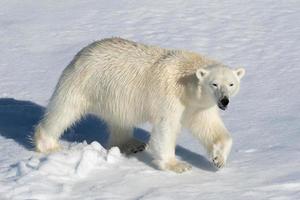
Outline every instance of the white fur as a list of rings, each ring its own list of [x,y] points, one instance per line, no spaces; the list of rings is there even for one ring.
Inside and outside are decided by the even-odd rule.
[[[204,145],[217,166],[223,166],[227,159],[231,146],[231,139],[218,113],[217,102],[221,95],[234,95],[238,91],[240,77],[244,76],[244,69],[233,71],[220,63],[195,53],[185,51],[164,49],[153,46],[149,46],[118,38],[111,38],[95,42],[84,48],[78,53],[62,74],[48,106],[44,117],[36,128],[35,137],[36,149],[41,152],[50,152],[59,148],[58,141],[64,130],[88,113],[95,114],[107,122],[111,132],[110,145],[121,146],[125,144],[137,144],[132,137],[133,128],[138,124],[148,121],[154,124],[149,145],[158,168],[180,172],[190,169],[189,165],[176,161],[175,152],[176,139],[182,127],[188,128]],[[210,87],[211,81],[218,81],[219,89]],[[235,84],[234,89],[227,86],[231,81]]]

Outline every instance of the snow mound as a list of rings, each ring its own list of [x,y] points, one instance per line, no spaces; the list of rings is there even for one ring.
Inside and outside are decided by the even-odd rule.
[[[69,145],[69,147],[61,151],[47,155],[35,155],[26,160],[20,161],[7,172],[7,179],[6,190],[7,198],[12,198],[16,199],[20,196],[28,198],[38,198],[49,197],[54,190],[56,194],[62,193],[66,194],[70,185],[69,183],[85,177],[95,169],[107,169],[109,166],[114,165],[121,161],[123,158],[118,147],[114,147],[109,150],[107,150],[97,142],[93,142],[90,144],[84,143],[76,143]]]
[[[105,167],[105,163],[117,163],[121,158],[120,150],[116,147],[114,147],[108,151],[97,142],[94,142],[89,145],[85,142],[78,144],[72,144],[68,149],[39,158],[33,157],[25,161],[20,161],[15,168],[16,176],[23,176],[30,173],[37,171],[41,173],[50,175],[59,176],[75,176],[84,177],[94,169],[97,168],[101,168]]]

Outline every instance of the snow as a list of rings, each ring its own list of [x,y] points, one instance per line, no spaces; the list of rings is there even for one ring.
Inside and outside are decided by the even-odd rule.
[[[300,60],[300,2],[296,0],[277,1],[265,0],[240,1],[234,0],[223,2],[215,0],[193,1],[174,0],[169,1],[104,1],[100,0],[70,1],[32,1],[2,0],[0,4],[0,170],[0,199],[173,199],[266,199],[281,200],[300,199],[300,114],[300,70],[299,66]],[[106,125],[91,115],[67,131],[63,138],[63,149],[59,152],[48,155],[42,155],[32,151],[32,145],[29,139],[35,124],[40,119],[61,72],[75,54],[84,46],[95,40],[113,36],[119,36],[140,42],[171,48],[189,49],[217,59],[234,67],[242,65],[247,71],[239,94],[231,102],[227,111],[222,113],[226,125],[231,132],[234,140],[233,148],[228,164],[224,169],[216,170],[209,161],[200,145],[184,129],[178,141],[177,157],[193,165],[192,171],[182,174],[160,171],[154,168],[147,152],[128,157],[121,155],[117,147],[107,151],[104,147],[107,140]],[[147,140],[150,127],[147,123],[136,130],[136,136]]]

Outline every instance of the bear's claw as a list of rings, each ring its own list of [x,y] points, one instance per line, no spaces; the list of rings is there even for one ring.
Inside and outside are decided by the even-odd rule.
[[[214,157],[212,160],[215,167],[216,166],[217,168],[221,168],[224,167],[225,164],[223,159],[222,159],[218,157]]]
[[[221,143],[217,143],[213,145],[212,157],[212,161],[215,167],[216,166],[217,168],[221,168],[225,166],[227,158],[228,151],[224,150],[226,149],[225,145],[222,145]]]

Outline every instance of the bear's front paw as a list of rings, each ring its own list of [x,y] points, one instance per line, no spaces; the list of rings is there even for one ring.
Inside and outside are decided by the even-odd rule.
[[[217,168],[221,168],[225,166],[225,162],[223,158],[220,156],[216,156],[212,158],[213,163]]]
[[[163,170],[168,170],[178,173],[182,173],[186,171],[188,171],[192,169],[191,165],[188,164],[184,162],[178,161],[176,159],[172,159],[172,160],[165,163],[161,163],[161,162],[158,164],[159,168]]]
[[[212,161],[214,165],[218,168],[221,168],[225,166],[227,158],[231,148],[231,144],[232,144],[231,140],[228,140],[228,141],[222,144],[220,142],[213,145],[213,149],[211,153]]]

